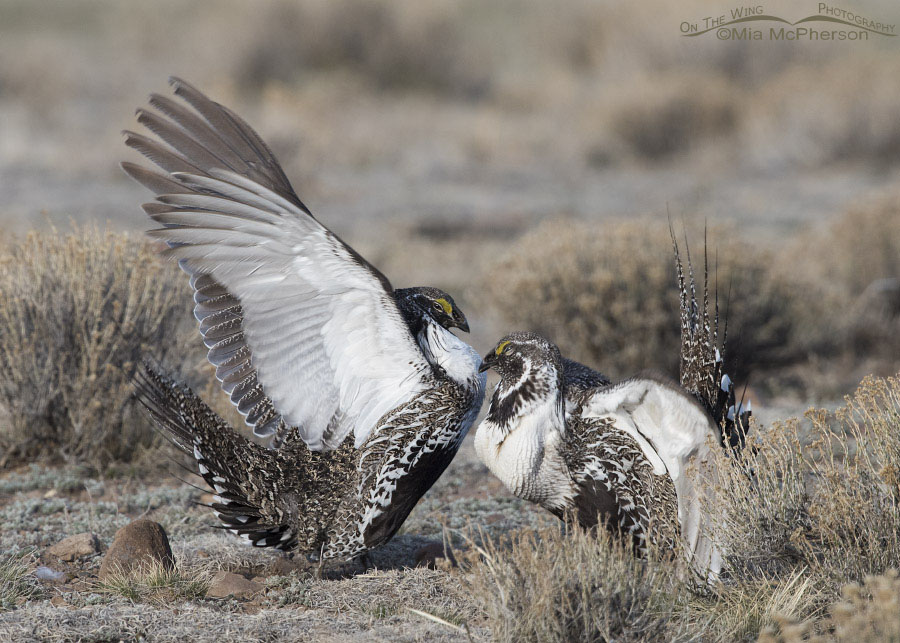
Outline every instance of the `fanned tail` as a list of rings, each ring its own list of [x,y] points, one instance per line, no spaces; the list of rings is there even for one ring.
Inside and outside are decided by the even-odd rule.
[[[281,510],[266,499],[266,490],[277,477],[277,459],[275,453],[251,442],[237,433],[188,388],[167,376],[145,361],[134,378],[137,398],[147,410],[162,433],[181,449],[195,458],[199,473],[216,494],[214,502],[210,505],[226,529],[245,537],[255,546],[291,550],[296,544],[296,537]]]
[[[695,276],[688,246],[685,239],[687,270],[686,275],[674,229],[670,220],[670,232],[674,251],[680,300],[681,345],[680,368],[680,384],[704,406],[718,427],[722,443],[736,449],[742,448],[745,442],[751,411],[749,400],[745,405],[742,394],[740,402],[736,398],[734,383],[725,370],[725,341],[727,337],[727,320],[722,319],[722,338],[719,344],[719,330],[720,320],[717,287],[711,303],[709,293],[707,239],[704,230],[704,252],[702,305],[698,302]]]

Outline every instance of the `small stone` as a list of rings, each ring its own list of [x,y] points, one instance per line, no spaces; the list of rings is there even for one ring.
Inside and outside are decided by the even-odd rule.
[[[294,560],[279,556],[271,564],[268,570],[270,574],[278,576],[286,576],[296,571],[299,572],[305,570],[307,566]]]
[[[161,525],[151,520],[139,519],[123,527],[116,532],[113,543],[104,558],[99,571],[99,579],[104,580],[112,573],[127,573],[132,570],[148,567],[155,564],[161,564],[166,570],[174,570],[175,562],[166,533]]]
[[[422,547],[416,551],[415,555],[416,567],[426,567],[430,569],[435,569],[439,566],[448,566],[457,567],[457,562],[453,554],[449,549],[445,550],[443,543],[432,543]]]
[[[62,596],[56,595],[51,598],[50,601],[51,605],[58,607],[62,606],[67,605],[66,601]]]
[[[220,571],[213,578],[206,595],[211,598],[224,598],[230,596],[237,598],[248,598],[264,590],[264,584],[249,580],[242,576],[235,573]]]
[[[81,557],[91,555],[100,551],[101,546],[99,540],[96,535],[87,532],[68,537],[46,550],[48,555],[63,561],[72,561]]]
[[[65,583],[67,579],[66,572],[58,571],[46,566],[38,566],[34,572],[34,576],[39,580],[53,584],[60,585]]]

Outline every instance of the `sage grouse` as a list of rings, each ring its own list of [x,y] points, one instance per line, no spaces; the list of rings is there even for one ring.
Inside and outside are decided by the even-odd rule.
[[[646,553],[648,540],[665,551],[681,549],[692,570],[708,583],[719,576],[723,555],[709,533],[709,522],[699,498],[704,480],[716,477],[708,446],[716,441],[740,448],[751,410],[736,403],[732,381],[723,372],[723,358],[718,346],[718,310],[711,318],[708,291],[704,286],[703,306],[697,304],[693,270],[686,285],[678,246],[674,246],[681,299],[681,386],[656,376],[638,376],[613,385],[600,374],[561,357],[558,347],[535,333],[518,332],[505,336],[484,359],[481,369],[494,368],[500,376],[486,416],[476,432],[475,447],[480,458],[514,495],[538,504],[565,520],[573,516],[584,528],[595,527],[598,523],[631,536],[638,553]],[[595,381],[606,382],[591,386],[591,372]]]
[[[138,118],[159,140],[125,131],[126,143],[156,164],[162,172],[123,162],[125,172],[158,195],[143,208],[161,227],[148,233],[169,245],[164,254],[179,261],[194,290],[195,314],[220,384],[259,437],[271,436],[273,449],[263,448],[236,433],[188,389],[147,366],[137,380],[138,394],[159,425],[180,447],[195,457],[199,472],[218,495],[211,506],[224,526],[258,546],[302,551],[324,559],[356,557],[389,540],[453,458],[483,402],[485,381],[478,354],[448,329],[469,330],[465,317],[448,294],[434,288],[393,289],[387,278],[316,219],[296,195],[270,149],[241,118],[179,79],[171,80],[175,94],[182,102],[155,94],[149,99],[153,110],[139,109]]]

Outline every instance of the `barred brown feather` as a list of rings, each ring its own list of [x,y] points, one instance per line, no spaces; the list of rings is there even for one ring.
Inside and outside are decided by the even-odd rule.
[[[670,221],[670,229],[675,259],[680,302],[681,347],[680,356],[680,382],[683,388],[691,393],[709,413],[719,429],[721,442],[735,448],[743,447],[749,425],[750,407],[737,402],[733,382],[725,371],[725,342],[727,338],[727,321],[723,320],[721,345],[719,341],[719,326],[720,320],[717,290],[713,302],[712,314],[710,309],[708,256],[706,237],[704,233],[703,296],[702,306],[697,300],[696,283],[689,249],[686,241],[687,280],[674,230]]]

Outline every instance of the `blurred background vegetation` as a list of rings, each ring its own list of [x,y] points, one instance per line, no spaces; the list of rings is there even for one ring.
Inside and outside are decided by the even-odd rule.
[[[149,226],[137,204],[149,196],[123,176],[116,164],[129,156],[119,130],[134,127],[133,110],[177,73],[243,115],[273,147],[302,198],[322,220],[388,274],[396,285],[431,284],[452,291],[473,324],[472,342],[481,353],[509,329],[536,329],[559,343],[564,352],[620,379],[648,367],[676,375],[678,333],[674,274],[667,218],[687,234],[696,268],[701,266],[704,228],[721,310],[728,315],[728,355],[758,408],[834,402],[870,373],[889,376],[900,368],[900,68],[895,39],[877,37],[865,42],[723,42],[709,36],[683,39],[677,25],[709,14],[708,4],[648,2],[635,6],[576,0],[557,6],[535,0],[452,1],[288,0],[125,3],[108,0],[3,0],[0,4],[0,220],[11,235],[0,259],[0,294],[6,308],[0,343],[7,378],[0,387],[0,444],[12,459],[47,450],[78,461],[95,450],[111,461],[142,449],[117,449],[105,438],[130,425],[129,444],[148,445],[145,421],[129,409],[127,380],[139,354],[161,359],[200,386],[209,386],[199,340],[191,328],[183,276],[157,263],[137,232]],[[866,1],[857,10],[891,21],[891,3]],[[93,423],[100,449],[85,447],[83,426]],[[41,424],[22,445],[22,422]],[[135,289],[156,288],[167,286],[135,299]],[[59,320],[78,319],[78,332]]]

